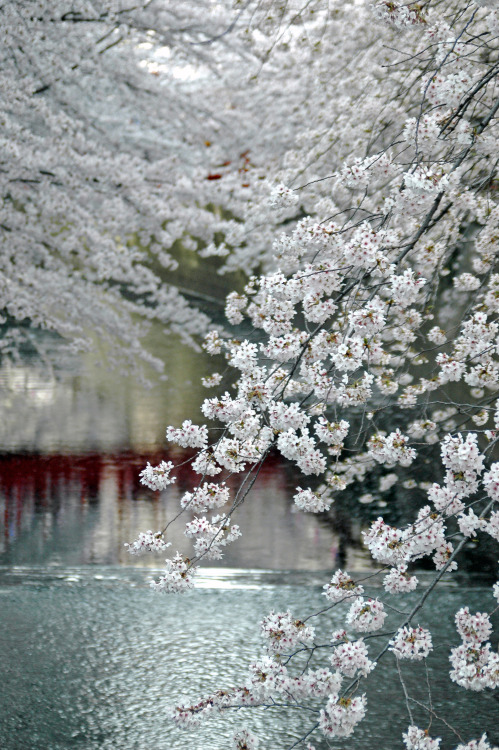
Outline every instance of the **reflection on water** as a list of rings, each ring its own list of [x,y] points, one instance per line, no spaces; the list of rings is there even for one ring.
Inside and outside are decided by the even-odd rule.
[[[178,340],[154,328],[150,339],[166,361],[166,381],[157,380],[155,389],[148,390],[116,373],[104,372],[95,366],[95,359],[84,361],[69,354],[63,341],[49,337],[44,343],[55,369],[32,358],[13,364],[6,362],[0,367],[0,564],[122,564],[159,565],[156,558],[132,558],[124,549],[123,542],[135,539],[139,531],[163,529],[178,513],[180,496],[198,480],[186,467],[177,471],[178,482],[159,496],[140,486],[137,476],[148,460],[154,464],[163,459],[177,462],[187,456],[165,452],[165,425],[180,424],[185,417],[198,421],[202,400],[210,393],[200,385],[200,377],[220,368],[220,362],[179,344]],[[290,498],[302,476],[292,478],[277,458],[266,465],[250,497],[234,517],[244,536],[226,550],[224,564],[236,566],[306,569],[331,569],[340,557],[353,568],[364,565],[366,559],[357,542],[360,530],[356,522],[338,524],[341,533],[314,516],[292,513]],[[189,554],[192,548],[183,535],[188,516],[171,525],[167,534],[174,547]]]
[[[134,540],[139,531],[163,529],[178,514],[180,497],[192,484],[194,476],[185,465],[177,471],[178,481],[162,493],[153,493],[139,484],[138,476],[147,459],[155,462],[171,456],[123,452],[119,454],[55,455],[0,455],[0,510],[3,532],[0,542],[0,564],[133,564],[159,567],[163,556],[152,555],[140,557],[129,556],[123,542]],[[323,570],[333,568],[337,562],[341,541],[336,532],[315,515],[294,513],[290,499],[292,492],[283,464],[275,457],[262,471],[249,498],[234,516],[244,535],[226,550],[223,565],[283,569]],[[168,528],[168,537],[174,548],[189,554],[192,547],[183,534],[186,522],[194,516],[185,514]],[[355,568],[364,563],[365,558],[353,547],[349,549],[349,566]],[[235,484],[237,478],[228,479],[229,486]]]
[[[165,425],[199,417],[199,405],[207,393],[198,386],[199,378],[218,368],[212,362],[161,337],[157,344],[166,352],[168,380],[149,393],[130,381],[88,368],[84,376],[80,361],[60,357],[57,378],[51,370],[31,362],[0,366],[0,630],[0,750],[221,750],[229,747],[232,731],[246,723],[260,736],[264,750],[276,750],[292,745],[308,726],[305,716],[295,711],[284,717],[267,712],[218,716],[197,733],[183,734],[168,722],[168,707],[185,695],[193,697],[245,680],[247,664],[261,653],[257,622],[272,609],[293,611],[302,616],[323,606],[322,584],[339,564],[353,571],[366,568],[369,561],[359,543],[361,527],[357,505],[346,499],[330,519],[292,512],[291,496],[299,480],[276,457],[267,463],[250,496],[234,517],[244,535],[227,549],[222,567],[201,571],[198,589],[176,598],[152,594],[146,584],[162,563],[162,557],[130,557],[122,544],[146,529],[161,530],[177,515],[181,493],[193,486],[188,464],[177,471],[178,481],[161,495],[141,487],[137,476],[147,461],[180,460],[187,456],[163,450]],[[317,750],[329,747],[363,750],[394,750],[408,724],[397,676],[387,655],[367,691],[369,704],[377,707],[346,744],[315,742]],[[450,718],[466,741],[488,729],[490,742],[498,744],[498,704],[492,693],[472,694],[457,688],[448,679],[447,647],[433,653],[428,665],[435,685],[432,700],[437,713],[444,700],[454,713]],[[479,611],[491,610],[490,588],[441,587],[419,624],[443,628],[449,644],[457,644],[452,614],[464,603]],[[191,551],[183,533],[185,516],[168,527],[174,550]],[[406,675],[419,700],[428,701],[422,664]],[[343,615],[329,614],[319,628],[319,639],[328,644],[331,632],[343,623]],[[444,724],[437,724],[434,733],[445,737],[444,749],[456,746]],[[415,711],[415,721],[426,727],[426,716]]]
[[[49,573],[39,569],[0,570],[0,592],[3,626],[0,642],[0,747],[4,750],[151,750],[230,750],[232,732],[245,724],[259,735],[264,750],[284,750],[310,726],[310,717],[299,711],[230,712],[211,718],[199,731],[182,732],[168,721],[168,708],[184,696],[196,698],[220,688],[244,683],[248,666],[261,652],[258,623],[271,609],[308,614],[320,608],[323,601],[316,574],[301,574],[298,586],[294,574],[278,578],[262,571],[205,576],[203,588],[178,596],[153,595],[146,587],[147,572],[131,568],[95,567],[59,568]],[[354,750],[393,750],[402,746],[401,737],[409,722],[391,653],[385,656],[366,688],[369,712],[350,739],[330,744],[313,738],[317,750],[330,747]],[[457,687],[448,679],[448,648],[434,651],[428,660],[434,710],[456,727],[465,742],[488,729],[490,744],[499,743],[498,703],[493,693],[471,693]],[[443,587],[421,620],[421,626],[438,627],[449,644],[458,644],[452,614],[465,602],[474,610],[492,609],[490,590]],[[401,665],[411,695],[424,703],[428,702],[424,664]],[[340,615],[331,612],[318,622],[317,642],[328,644],[331,632],[341,624]],[[442,750],[454,748],[459,742],[442,723],[434,720],[431,733],[444,738]],[[414,719],[421,726],[427,726],[427,714],[415,704]],[[327,649],[318,652],[326,664]],[[379,649],[369,641],[372,655]]]
[[[131,447],[136,450],[152,449],[163,444],[166,424],[180,424],[185,419],[199,420],[202,416],[199,408],[207,393],[200,383],[200,377],[211,374],[218,365],[217,360],[180,344],[174,336],[165,336],[161,330],[152,331],[150,338],[155,350],[166,362],[165,381],[152,372],[154,387],[149,390],[121,372],[110,372],[96,365],[95,357],[82,359],[69,355],[66,344],[59,339],[51,340],[53,365],[38,359],[28,358],[15,364],[5,360],[0,367],[0,451],[18,452],[107,451]]]

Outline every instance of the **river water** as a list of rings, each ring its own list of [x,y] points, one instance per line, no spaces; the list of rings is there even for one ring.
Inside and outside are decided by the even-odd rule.
[[[219,750],[230,747],[231,732],[245,724],[259,735],[264,749],[286,748],[312,725],[308,716],[288,711],[229,712],[209,720],[200,730],[186,732],[178,729],[168,719],[169,707],[184,696],[195,699],[220,688],[244,684],[248,666],[262,651],[257,622],[272,609],[310,614],[321,606],[321,575],[309,573],[227,570],[205,570],[197,590],[175,597],[155,596],[147,588],[148,574],[132,567],[96,566],[3,569],[0,575],[2,617],[0,703],[0,746],[6,750],[65,750],[69,748],[100,749]],[[367,687],[368,702],[372,709],[351,738],[330,745],[335,748],[376,749],[401,747],[401,735],[409,722],[390,654]],[[447,648],[428,659],[434,711],[438,713],[445,700],[445,716],[466,740],[478,735],[487,727],[490,739],[498,742],[499,703],[493,693],[473,694],[456,687],[448,678]],[[466,601],[471,607],[482,608],[487,595],[484,589],[443,588],[420,623],[432,627],[444,621],[449,644],[457,641],[450,614]],[[418,664],[404,671],[411,694],[423,703],[428,703],[424,666]],[[320,624],[318,642],[328,643],[328,634],[341,623],[337,615]],[[443,725],[434,721],[434,732],[448,741],[442,747],[455,747],[457,741]],[[425,712],[416,708],[415,716],[427,727]],[[327,744],[318,740],[316,748],[327,748]]]
[[[149,392],[122,378],[100,372],[90,364],[60,356],[57,372],[30,361],[0,369],[0,513],[1,517],[0,568],[0,749],[5,750],[188,750],[222,750],[230,747],[233,730],[246,725],[261,738],[261,750],[285,750],[315,721],[299,711],[233,711],[215,717],[199,730],[184,733],[168,721],[169,708],[184,696],[194,699],[214,690],[245,683],[248,665],[263,653],[258,623],[272,609],[305,616],[323,607],[322,586],[340,564],[359,573],[368,572],[369,561],[358,539],[366,518],[354,512],[328,520],[292,512],[290,498],[297,480],[276,457],[270,461],[237,519],[244,534],[228,551],[222,565],[202,570],[197,589],[180,596],[155,595],[147,585],[161,567],[161,557],[132,558],[123,546],[142,530],[161,528],[176,515],[179,497],[191,480],[188,470],[179,473],[179,482],[160,495],[144,490],[137,478],[146,461],[179,460],[184,456],[167,452],[163,441],[165,425],[197,417],[199,404],[207,393],[197,386],[198,377],[215,369],[201,356],[171,344],[168,379]],[[483,612],[494,608],[489,586],[478,575],[465,575],[440,587],[419,623],[443,631],[447,646],[434,652],[428,662],[434,712],[447,705],[445,717],[466,741],[488,730],[490,740],[499,743],[499,703],[493,693],[472,694],[456,687],[448,678],[448,647],[458,643],[452,613],[465,604]],[[396,750],[409,721],[391,655],[386,655],[366,689],[371,710],[351,738],[329,743],[314,740],[317,749]],[[424,665],[418,664],[405,675],[413,697],[427,705],[429,700]],[[317,619],[318,643],[327,644],[332,630],[340,626],[340,614]],[[435,720],[431,732],[443,738],[442,748],[454,748],[459,740],[444,724]],[[170,535],[174,548],[188,550],[182,531],[185,519],[172,524]],[[427,727],[426,711],[414,704],[415,720]]]

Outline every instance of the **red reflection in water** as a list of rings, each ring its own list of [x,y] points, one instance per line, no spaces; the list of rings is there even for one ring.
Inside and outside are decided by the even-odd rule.
[[[68,495],[77,492],[82,506],[99,503],[103,480],[112,473],[117,487],[118,502],[134,500],[145,497],[154,498],[160,496],[141,485],[139,475],[148,461],[155,466],[162,460],[172,460],[177,466],[175,473],[177,479],[176,486],[182,491],[192,488],[200,479],[190,468],[191,452],[177,450],[173,452],[140,453],[127,450],[116,453],[54,454],[0,454],[0,500],[3,505],[3,533],[6,540],[14,541],[23,523],[23,514],[47,511],[57,512]],[[271,480],[274,486],[284,487],[286,482],[284,467],[278,456],[269,456],[259,475],[258,482],[261,487]],[[237,478],[228,479],[228,484],[235,484]]]

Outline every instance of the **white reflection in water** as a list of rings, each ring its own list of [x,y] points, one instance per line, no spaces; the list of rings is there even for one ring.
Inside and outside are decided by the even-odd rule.
[[[135,449],[156,448],[164,443],[165,429],[168,424],[179,424],[186,418],[201,420],[200,406],[207,393],[200,383],[201,377],[210,374],[216,366],[209,356],[181,344],[176,336],[166,336],[160,327],[152,329],[150,339],[156,353],[160,352],[166,362],[166,380],[161,380],[157,374],[150,373],[153,389],[146,388],[122,372],[110,371],[96,365],[95,356],[77,357],[68,351],[68,344],[61,339],[49,339],[50,349],[47,359],[27,358],[15,364],[7,360],[0,363],[0,451],[27,451],[50,452],[63,450],[80,451],[107,451],[130,446]]]

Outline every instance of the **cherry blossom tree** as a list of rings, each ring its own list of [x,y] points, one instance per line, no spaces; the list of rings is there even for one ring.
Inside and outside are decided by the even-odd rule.
[[[206,399],[201,409],[207,424],[168,427],[167,440],[194,453],[190,466],[198,479],[182,497],[179,512],[188,514],[185,533],[195,549],[175,551],[153,588],[172,593],[191,588],[201,561],[219,558],[241,535],[236,518],[270,452],[277,452],[305,477],[292,498],[301,512],[328,513],[346,489],[356,498],[376,482],[381,495],[397,482],[415,490],[409,518],[397,526],[380,517],[364,530],[363,540],[373,560],[369,583],[338,569],[324,585],[326,605],[312,617],[273,611],[260,624],[267,654],[250,665],[246,683],[176,707],[173,716],[180,726],[194,726],[215,712],[244,707],[296,707],[313,719],[296,746],[349,737],[369,709],[364,690],[383,662],[393,658],[408,716],[407,732],[393,740],[411,750],[439,748],[438,721],[453,729],[452,705],[445,717],[410,694],[399,663],[429,662],[442,644],[439,632],[420,626],[417,616],[430,606],[440,581],[453,575],[472,539],[476,554],[499,541],[499,461],[494,461],[499,428],[497,323],[499,280],[496,264],[499,223],[497,163],[499,11],[495,0],[342,3],[335,0],[140,2],[11,3],[2,5],[2,90],[7,104],[3,116],[2,292],[7,321],[30,321],[72,338],[79,349],[93,346],[92,331],[99,328],[113,347],[112,358],[154,360],[141,345],[142,319],[158,320],[187,337],[207,331],[208,321],[190,308],[164,276],[176,264],[169,250],[178,239],[204,257],[221,257],[220,273],[241,269],[249,274],[246,288],[227,295],[227,327],[209,330],[203,343],[207,353],[224,357],[235,388]],[[465,606],[455,613],[456,638],[449,648],[448,680],[476,693],[498,688],[499,657],[490,640],[499,585],[491,587],[489,612],[475,613]],[[159,492],[175,481],[175,465],[167,460],[142,470],[142,483]],[[168,530],[141,532],[128,546],[131,553],[169,549]],[[457,750],[489,750],[494,718],[479,738],[456,736]],[[328,644],[317,641],[315,618],[326,620],[342,612],[344,628],[331,628]],[[233,737],[234,748],[256,748],[259,739],[243,728]],[[217,389],[226,375],[215,371],[204,385]],[[420,567],[432,569],[431,582],[421,583]]]
[[[215,257],[221,272],[272,267],[277,228],[297,213],[269,211],[269,193],[287,174],[287,163],[296,160],[297,174],[315,175],[318,165],[307,170],[310,124],[317,126],[337,110],[324,104],[330,74],[326,66],[337,67],[344,53],[324,38],[329,12],[316,2],[281,10],[266,3],[237,3],[200,0],[177,5],[156,0],[90,2],[83,0],[8,1],[0,9],[2,44],[1,90],[3,99],[1,156],[2,202],[1,234],[2,353],[14,355],[37,326],[51,330],[71,341],[75,351],[88,351],[104,342],[110,364],[133,367],[146,362],[160,370],[162,361],[142,344],[149,323],[155,321],[193,345],[208,328],[208,318],[182,295],[170,280],[179,262],[173,249],[179,244],[205,258]],[[354,7],[349,18],[360,51],[374,42]],[[307,202],[298,210],[304,216],[313,208],[315,197],[309,190]]]
[[[222,37],[214,54],[208,53],[203,42],[222,35],[234,16],[231,7],[210,2],[182,3],[183,8],[157,0],[91,2],[67,0],[8,1],[0,7],[2,119],[1,154],[1,324],[5,325],[1,352],[14,355],[37,327],[53,331],[72,342],[73,349],[84,352],[104,342],[111,365],[134,367],[145,362],[160,369],[163,363],[142,344],[149,322],[156,321],[191,343],[208,329],[209,318],[185,299],[168,279],[179,263],[171,251],[175,243],[210,254],[210,243],[232,224],[223,218],[224,200],[212,185],[234,157],[241,183],[250,160],[243,152],[258,124],[248,115],[246,133],[237,132],[230,99],[237,80],[236,70],[250,54]]]
[[[265,131],[277,141],[272,164],[259,164],[260,178],[237,207],[239,181],[230,164],[217,175],[218,204],[226,206],[226,186],[233,185],[233,227],[208,252],[226,254],[226,266],[255,269],[243,293],[230,293],[226,305],[227,322],[252,334],[209,332],[204,345],[209,354],[225,356],[237,390],[206,398],[201,410],[209,424],[168,427],[167,440],[196,453],[191,466],[199,479],[181,499],[181,511],[191,514],[184,534],[194,542],[194,552],[176,551],[154,589],[179,593],[193,586],[200,562],[218,558],[242,533],[234,521],[241,502],[251,502],[251,488],[270,451],[276,451],[305,477],[293,499],[300,512],[326,513],[349,487],[353,497],[376,478],[381,494],[398,482],[414,488],[416,512],[399,527],[380,517],[364,531],[363,538],[374,564],[368,587],[379,577],[377,596],[367,595],[367,583],[339,569],[323,587],[327,605],[312,617],[273,611],[260,623],[267,654],[249,666],[246,683],[176,707],[173,718],[182,727],[196,726],[211,714],[233,708],[296,707],[313,718],[296,747],[350,736],[368,709],[364,688],[384,660],[394,659],[408,715],[408,731],[394,740],[410,750],[439,748],[438,721],[455,733],[457,750],[488,749],[494,718],[481,737],[463,737],[452,725],[452,705],[445,717],[410,695],[399,664],[431,660],[441,635],[419,625],[418,616],[430,604],[440,581],[453,575],[470,540],[475,540],[475,555],[499,541],[499,462],[494,462],[499,425],[496,248],[499,234],[497,194],[498,50],[499,12],[492,1],[460,3],[445,0],[419,3],[384,2],[345,4],[331,2],[234,4],[241,16],[226,32],[262,63],[246,94],[261,100],[264,115],[278,126]],[[448,679],[467,691],[491,691],[499,685],[499,655],[491,645],[492,617],[499,601],[499,581],[490,590],[489,612],[474,613],[464,606],[455,614],[456,638],[449,648]],[[159,491],[175,481],[175,465],[164,462],[141,472],[142,483]],[[168,529],[141,534],[130,546],[131,553],[169,548]],[[345,628],[331,630],[329,644],[318,642],[313,618],[328,618],[339,607]],[[233,748],[256,748],[260,741],[246,728],[235,733]],[[429,583],[421,584],[417,574],[422,564],[434,570]],[[242,477],[230,498],[227,477]],[[217,372],[204,383],[217,388],[223,376]],[[425,467],[430,456],[439,458],[433,475]],[[414,721],[416,705],[423,711],[424,723]],[[318,656],[329,650],[328,667]]]

